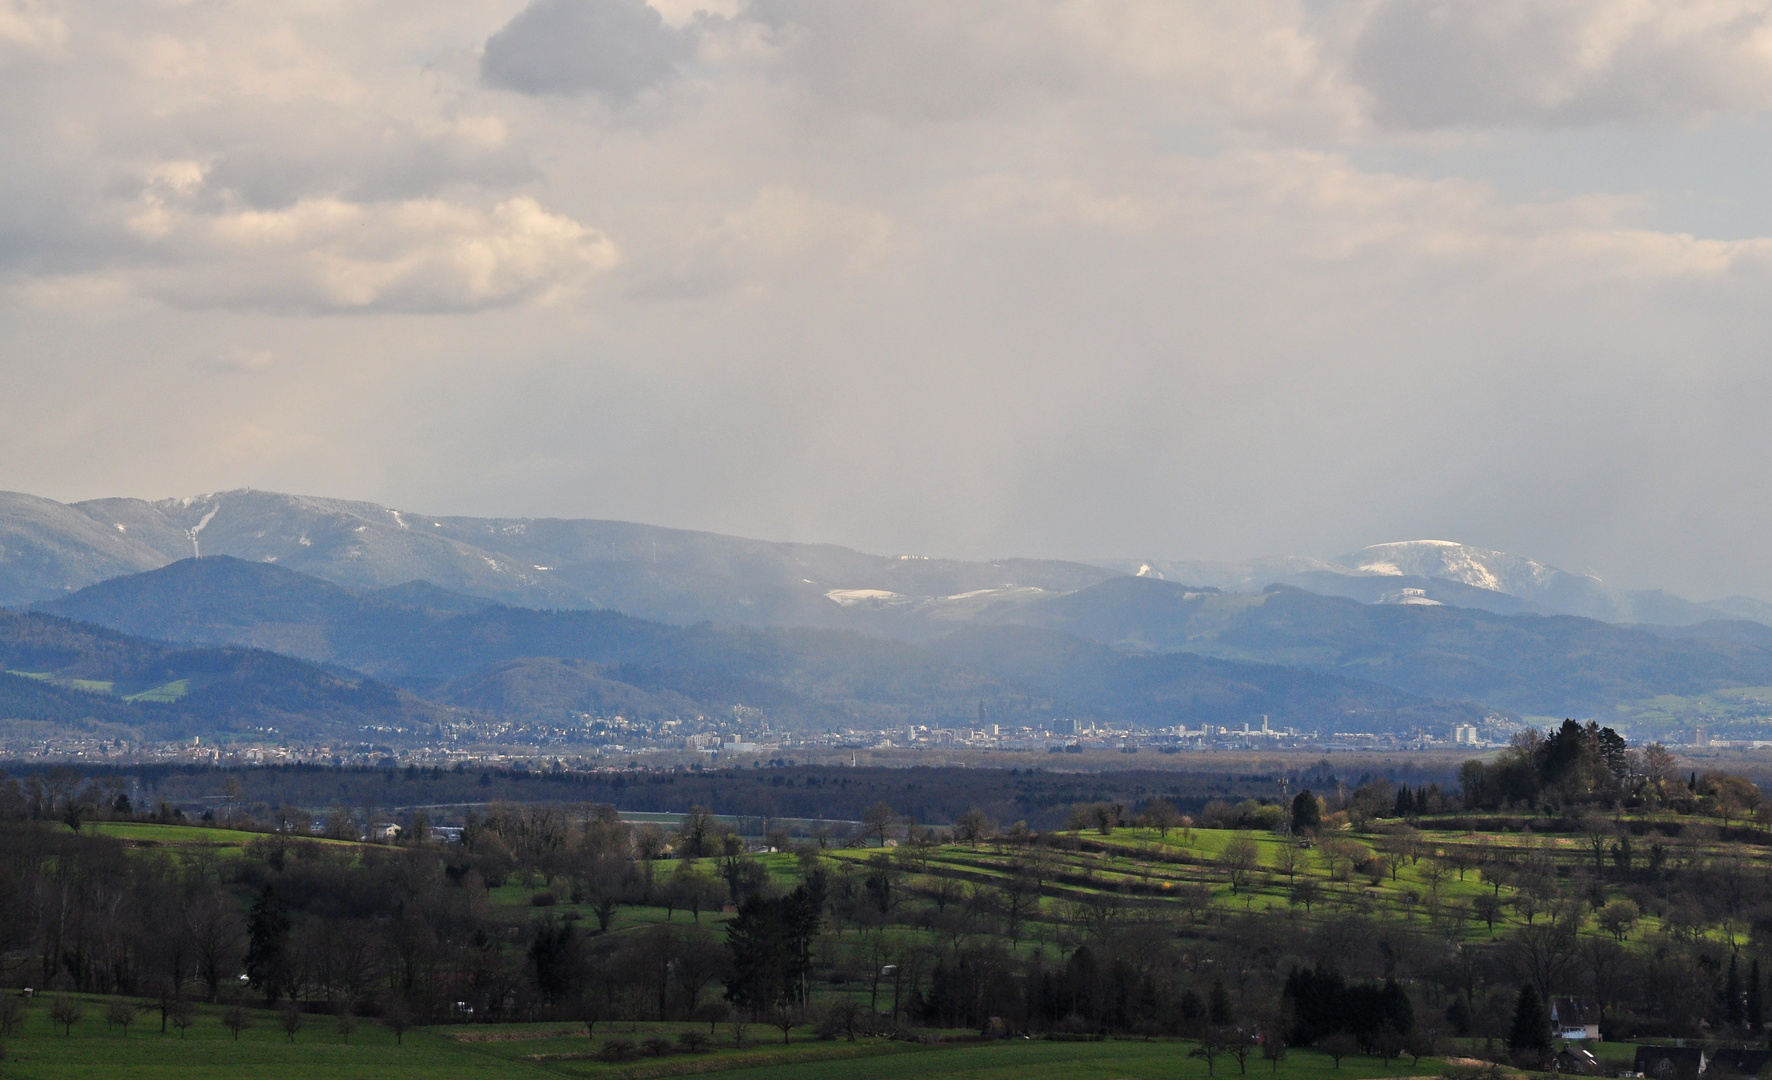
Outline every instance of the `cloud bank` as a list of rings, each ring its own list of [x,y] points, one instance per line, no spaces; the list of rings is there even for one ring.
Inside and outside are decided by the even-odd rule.
[[[245,484],[364,498],[446,512],[615,517],[903,552],[1212,558],[1276,552],[1331,554],[1405,536],[1444,536],[1693,595],[1772,591],[1757,541],[1772,524],[1760,477],[1772,383],[1762,360],[1772,243],[1755,182],[1771,155],[1772,4],[1507,0],[1475,5],[1426,0],[974,3],[771,0],[479,0],[457,5],[101,5],[92,0],[0,1],[0,486],[65,498],[184,494]]]

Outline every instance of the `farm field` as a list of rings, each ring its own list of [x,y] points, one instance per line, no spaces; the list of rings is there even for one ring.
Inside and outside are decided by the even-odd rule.
[[[164,847],[188,850],[206,848],[222,855],[239,855],[249,843],[266,838],[264,833],[234,829],[150,822],[122,821],[93,821],[82,823],[82,829],[92,834],[121,840],[133,847],[145,849]],[[314,837],[305,839],[309,842],[331,845],[354,846],[356,842]]]

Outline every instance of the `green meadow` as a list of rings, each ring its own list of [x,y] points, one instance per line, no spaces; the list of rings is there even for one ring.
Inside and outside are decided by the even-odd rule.
[[[1129,1077],[1206,1080],[1208,1065],[1188,1054],[1194,1044],[1178,1040],[1075,1042],[1017,1039],[982,1042],[963,1037],[926,1044],[877,1038],[821,1040],[800,1031],[784,1046],[778,1030],[761,1025],[746,1026],[743,1047],[734,1047],[731,1027],[722,1024],[711,1048],[652,1056],[638,1046],[653,1036],[671,1039],[686,1029],[706,1033],[706,1024],[603,1023],[591,1039],[581,1029],[561,1024],[464,1025],[410,1029],[399,1043],[389,1030],[364,1019],[347,1040],[329,1016],[312,1015],[292,1040],[281,1029],[275,1012],[251,1009],[253,1024],[236,1038],[220,1021],[220,1009],[203,1006],[182,1038],[175,1029],[160,1032],[158,1012],[146,1008],[129,1031],[105,1024],[107,998],[81,995],[84,1015],[68,1035],[50,1021],[46,1001],[35,1001],[20,1032],[8,1041],[3,1077],[24,1080],[376,1080],[498,1080],[549,1075],[634,1080],[717,1073],[768,1080],[1112,1080]],[[1330,1057],[1311,1051],[1292,1050],[1275,1070],[1253,1053],[1244,1065],[1249,1075],[1287,1080],[1359,1080],[1376,1077],[1435,1075],[1439,1062],[1349,1057],[1337,1069]],[[619,1064],[600,1060],[612,1040],[635,1043],[637,1057]],[[1236,1060],[1220,1056],[1211,1073],[1216,1076],[1240,1076]]]

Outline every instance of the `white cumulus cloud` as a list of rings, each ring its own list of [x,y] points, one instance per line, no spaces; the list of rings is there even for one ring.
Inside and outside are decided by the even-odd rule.
[[[380,309],[402,311],[472,310],[542,297],[568,288],[615,264],[618,250],[605,235],[564,215],[547,212],[531,197],[516,197],[484,210],[436,199],[356,204],[335,198],[308,199],[278,210],[241,209],[209,215],[151,200],[129,224],[141,238],[143,265],[123,272],[142,292],[183,308],[224,307],[290,312]]]

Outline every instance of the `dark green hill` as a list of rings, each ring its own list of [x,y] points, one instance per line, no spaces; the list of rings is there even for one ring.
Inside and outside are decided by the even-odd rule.
[[[371,679],[341,674],[286,656],[250,648],[172,646],[41,613],[20,614],[0,608],[0,719],[64,723],[81,718],[128,726],[151,738],[182,738],[191,734],[271,730],[303,737],[354,737],[367,729],[395,735],[430,733],[458,718],[452,711]]]
[[[40,610],[153,639],[256,647],[321,662],[337,661],[374,674],[374,665],[359,662],[377,639],[389,636],[407,639],[450,611],[475,610],[483,601],[438,610],[430,601],[455,595],[422,583],[397,587],[383,594],[354,590],[273,565],[251,563],[225,556],[177,561],[154,571],[102,581],[63,599],[40,605]]]
[[[1014,613],[1015,621],[1062,631],[1099,642],[1161,652],[1184,651],[1237,660],[1283,664],[1370,680],[1430,698],[1479,701],[1499,708],[1535,715],[1585,715],[1606,713],[1617,704],[1665,694],[1693,695],[1724,687],[1772,685],[1772,651],[1761,628],[1686,628],[1676,633],[1619,626],[1574,616],[1507,615],[1440,605],[1366,604],[1278,585],[1258,594],[1231,594],[1125,576]]]
[[[707,708],[701,701],[674,690],[649,691],[634,683],[646,680],[620,667],[579,660],[548,657],[529,657],[494,664],[442,686],[437,697],[447,703],[503,715],[519,715],[554,722],[570,722],[574,714],[619,715],[651,720],[695,715]]]

